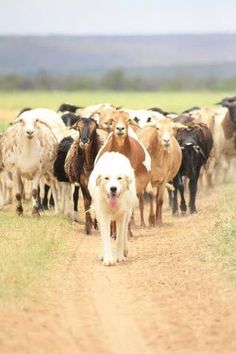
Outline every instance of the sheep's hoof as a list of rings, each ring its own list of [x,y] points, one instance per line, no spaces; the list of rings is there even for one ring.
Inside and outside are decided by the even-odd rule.
[[[186,211],[181,211],[182,216],[186,216]]]
[[[124,257],[127,258],[128,256],[128,249],[124,249]]]
[[[162,227],[163,225],[162,221],[157,221],[156,224],[157,227]]]
[[[40,216],[40,215],[39,211],[37,207],[33,207],[32,211],[32,215],[36,217]]]
[[[155,227],[155,216],[154,215],[150,215],[149,218],[149,226],[151,227]]]
[[[85,233],[87,236],[92,235],[92,228],[90,227],[85,229]]]
[[[129,238],[133,238],[134,236],[132,231],[130,230],[128,230],[128,234]]]
[[[96,230],[100,229],[98,227],[98,223],[96,217],[94,220],[94,229]]]
[[[18,206],[16,209],[17,214],[19,215],[23,215],[23,207],[22,206]]]

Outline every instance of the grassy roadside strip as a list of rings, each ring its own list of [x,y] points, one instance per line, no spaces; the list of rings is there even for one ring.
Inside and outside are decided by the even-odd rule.
[[[218,234],[216,246],[216,254],[217,262],[223,270],[224,270],[229,274],[229,278],[233,281],[236,287],[236,184],[230,184],[223,187],[224,193],[220,199],[221,207],[219,218],[216,224]]]
[[[23,301],[28,299],[32,290],[42,286],[42,282],[50,277],[55,266],[66,258],[68,250],[68,241],[75,231],[74,226],[69,223],[68,220],[62,217],[50,215],[47,213],[38,219],[34,218],[30,215],[19,217],[13,212],[0,212],[0,304],[19,305]]]

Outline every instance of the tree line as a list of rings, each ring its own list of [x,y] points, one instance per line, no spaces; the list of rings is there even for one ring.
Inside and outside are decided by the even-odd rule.
[[[228,79],[221,79],[214,77],[198,78],[185,74],[179,74],[167,79],[154,76],[152,77],[135,74],[129,76],[123,69],[114,69],[99,77],[84,75],[74,75],[70,74],[66,75],[55,75],[44,72],[41,72],[35,75],[27,75],[16,73],[9,74],[0,76],[0,91],[25,90],[63,90],[67,91],[86,90],[101,90],[124,91],[158,91],[160,90],[171,91],[180,90],[178,91],[191,90],[203,90],[207,89],[212,90],[236,90],[236,75]]]

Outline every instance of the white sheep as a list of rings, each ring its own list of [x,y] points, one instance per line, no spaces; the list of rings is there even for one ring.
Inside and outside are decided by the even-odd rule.
[[[39,119],[51,128],[57,140],[58,145],[62,139],[68,136],[70,136],[74,139],[78,137],[79,133],[80,132],[73,130],[75,129],[70,129],[66,127],[60,115],[54,111],[50,109],[44,108],[36,108],[28,111],[28,115],[32,117],[34,119]],[[57,191],[59,194],[62,202],[68,199],[68,194],[64,189],[62,184],[56,180],[56,183]],[[63,212],[63,202],[61,208]],[[21,114],[19,117],[23,116]],[[43,190],[43,188],[40,189]],[[46,199],[47,201],[47,196]]]
[[[3,134],[2,138],[0,142],[1,159],[4,169],[12,174],[13,183],[17,201],[17,213],[22,215],[23,211],[22,203],[23,189],[22,177],[32,181],[32,191],[33,213],[35,215],[39,215],[38,208],[38,187],[40,178],[44,176],[51,187],[55,204],[55,212],[58,212],[58,204],[57,191],[55,185],[55,180],[53,176],[53,164],[55,159],[57,146],[58,146],[57,139],[46,119],[43,115],[39,114],[37,115],[31,110],[22,113]]]
[[[140,110],[122,109],[122,111],[124,111],[128,113],[131,119],[132,119],[142,128],[144,128],[146,126],[150,126],[154,125],[160,121],[161,120],[165,118],[166,117],[162,114],[161,113],[150,110],[143,110],[145,109]]]

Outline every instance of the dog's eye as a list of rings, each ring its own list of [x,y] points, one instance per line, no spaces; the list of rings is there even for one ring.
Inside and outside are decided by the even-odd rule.
[[[119,180],[120,180],[123,178],[121,177],[116,178]]]
[[[109,180],[109,177],[105,177],[105,180]]]

